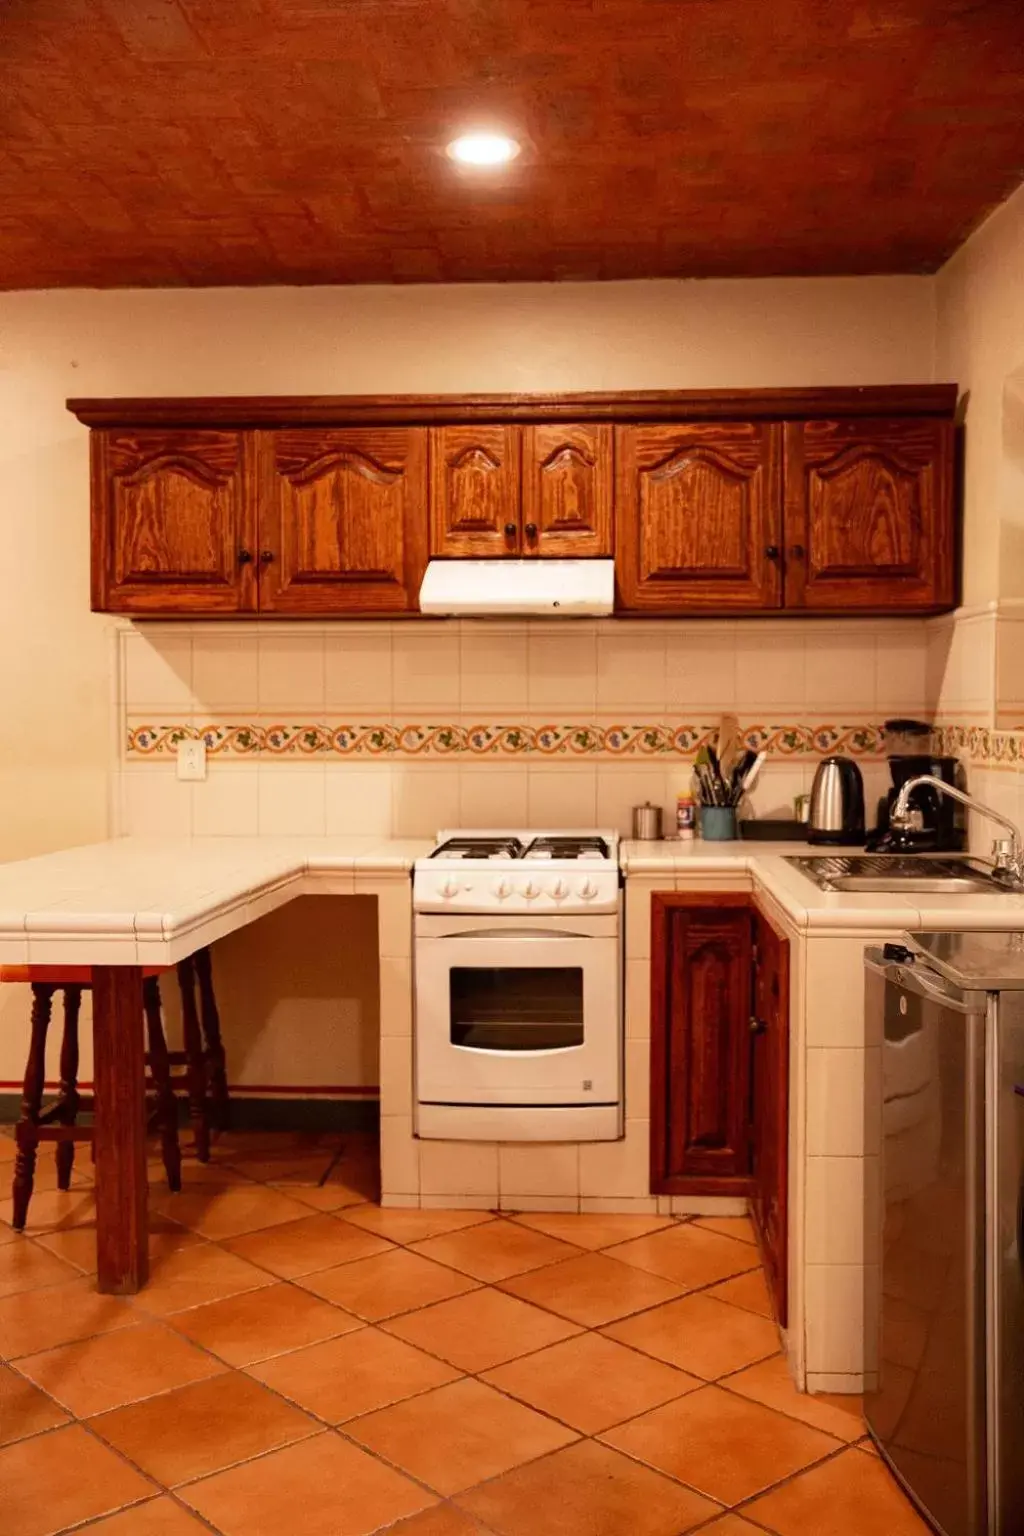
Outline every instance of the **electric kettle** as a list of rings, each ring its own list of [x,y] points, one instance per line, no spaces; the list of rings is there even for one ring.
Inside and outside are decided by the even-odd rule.
[[[852,759],[837,755],[823,758],[817,768],[810,796],[808,841],[813,844],[862,845],[866,841],[863,780],[859,767]]]

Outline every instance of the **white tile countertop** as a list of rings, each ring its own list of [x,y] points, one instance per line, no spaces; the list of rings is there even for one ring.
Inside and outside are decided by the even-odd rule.
[[[406,880],[415,859],[430,851],[431,841],[342,836],[274,838],[121,838],[0,865],[0,963],[169,964],[299,896],[316,892],[357,893],[363,881]],[[747,879],[753,891],[763,890],[783,909],[796,929],[820,935],[921,928],[1024,928],[1024,895],[906,896],[823,892],[784,860],[787,854],[808,854],[808,845],[694,842],[622,843],[620,860],[627,879],[665,881],[668,888],[714,888],[716,878]]]

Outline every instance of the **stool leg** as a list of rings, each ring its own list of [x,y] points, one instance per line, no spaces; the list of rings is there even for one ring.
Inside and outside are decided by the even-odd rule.
[[[58,1120],[61,1125],[71,1127],[75,1125],[79,1108],[80,1097],[78,1091],[79,1051],[79,1018],[83,988],[71,985],[64,988],[64,1028],[60,1058],[60,1094]],[[70,1188],[75,1152],[74,1140],[59,1141],[56,1148],[57,1186],[63,1191]]]
[[[148,1061],[157,1101],[157,1116],[161,1138],[162,1156],[169,1188],[175,1192],[181,1190],[181,1160],[177,1120],[177,1104],[171,1084],[167,1045],[163,1026],[159,982],[154,976],[143,981],[143,1001],[147,1030]]]
[[[181,995],[184,1048],[186,1056],[186,1079],[197,1160],[208,1163],[210,1155],[210,1131],[207,1100],[207,1076],[200,1024],[195,1001],[195,977],[192,959],[188,958],[178,963],[177,971]]]
[[[226,1074],[226,1057],[221,1036],[219,1014],[216,1002],[212,974],[212,957],[208,947],[203,947],[193,956],[200,995],[200,1025],[204,1041],[210,1093],[213,1107],[213,1121],[218,1130],[227,1130],[230,1125],[230,1102]]]
[[[16,1230],[23,1230],[33,1189],[38,1137],[38,1126],[45,1084],[45,1055],[47,1034],[55,988],[49,985],[33,984],[32,989],[31,1035],[30,1047],[23,1088],[22,1116],[16,1128],[17,1150],[12,1192],[13,1213],[12,1224]]]

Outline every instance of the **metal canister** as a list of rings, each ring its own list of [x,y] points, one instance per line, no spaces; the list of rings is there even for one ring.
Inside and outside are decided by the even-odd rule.
[[[649,802],[633,807],[633,839],[641,841],[653,841],[662,839],[662,808]]]

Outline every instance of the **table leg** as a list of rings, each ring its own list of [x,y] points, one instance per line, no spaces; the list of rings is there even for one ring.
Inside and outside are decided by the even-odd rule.
[[[145,1095],[145,1059],[141,970],[137,967],[97,966],[93,968],[93,1017],[95,1108],[94,1148],[97,1214],[98,1288],[103,1293],[134,1294],[148,1279],[148,1235]]]

